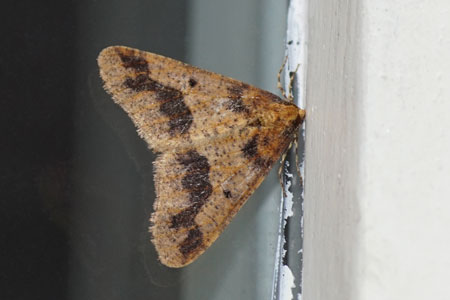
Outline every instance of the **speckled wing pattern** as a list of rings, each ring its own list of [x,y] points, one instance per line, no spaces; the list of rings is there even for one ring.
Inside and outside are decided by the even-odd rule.
[[[104,49],[97,58],[105,88],[113,98],[128,114],[136,126],[139,134],[158,155],[154,165],[154,175],[157,199],[154,204],[154,212],[151,217],[150,233],[161,262],[170,267],[182,267],[192,262],[213,243],[261,182],[289,144],[294,133],[303,119],[304,111],[270,93],[233,79],[197,68],[166,57],[122,46],[115,46]]]

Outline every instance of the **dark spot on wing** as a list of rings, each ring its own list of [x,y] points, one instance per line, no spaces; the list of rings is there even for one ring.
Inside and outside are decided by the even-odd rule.
[[[156,90],[156,98],[161,101],[170,100],[183,99],[183,94],[178,90],[171,87],[161,85],[161,87]]]
[[[156,92],[155,98],[159,101],[161,101],[160,108],[161,113],[169,117],[168,123],[170,128],[170,133],[173,135],[177,133],[183,134],[187,132],[193,123],[193,116],[190,110],[184,102],[184,97],[181,91],[178,90],[169,86],[166,86],[150,78],[149,74],[140,74],[133,79],[129,77],[124,81],[125,86],[132,89],[137,92],[146,91]]]
[[[258,119],[251,121],[253,122],[248,123],[248,126],[252,127],[256,127],[260,128],[262,124],[259,118],[256,118]]]
[[[229,109],[234,112],[239,113],[243,112],[248,113],[249,113],[249,111],[247,107],[244,104],[241,98],[230,98],[229,102],[228,103],[228,109]]]
[[[231,198],[232,196],[231,192],[228,190],[223,190],[223,192],[226,198]]]
[[[189,227],[193,226],[195,217],[212,193],[212,186],[209,180],[209,176],[210,166],[206,157],[202,156],[195,149],[179,156],[178,162],[186,167],[186,173],[181,181],[183,189],[189,192],[189,199],[192,205],[171,218],[172,222],[171,227],[177,228],[180,227]]]
[[[130,52],[130,54],[127,54],[120,51],[117,52],[119,56],[122,61],[122,65],[126,68],[130,68],[134,69],[139,72],[147,72],[148,70],[148,65],[147,61],[143,58],[139,56],[135,56],[133,52]]]
[[[191,125],[193,121],[193,117],[191,112],[185,103],[183,98],[180,94],[170,91],[169,93],[161,92],[159,98],[167,100],[160,104],[160,111],[165,115],[169,117],[169,122],[170,132],[173,134],[177,132],[181,134],[187,132]],[[171,99],[166,99],[170,95],[175,97]]]
[[[228,109],[229,109],[234,112],[239,113],[243,112],[248,113],[249,113],[249,111],[247,107],[244,104],[241,98],[230,98],[229,102],[228,103]]]
[[[230,86],[227,88],[229,95],[230,98],[241,98],[243,94],[244,89],[243,86],[239,85],[233,85],[235,86]]]
[[[170,228],[178,228],[182,227],[187,228],[194,226],[195,224],[194,220],[199,211],[201,207],[201,205],[195,204],[183,210],[177,214],[173,216],[172,217]]]
[[[185,104],[182,97],[180,98],[176,98],[171,101],[167,101],[160,104],[160,111],[164,114],[168,116],[173,116],[186,113],[188,109],[188,108]]]
[[[180,155],[178,158],[178,162],[186,167],[187,171],[190,172],[194,172],[200,170],[207,173],[209,172],[210,166],[206,157],[201,155],[195,150],[189,150],[189,151],[185,153]]]
[[[258,154],[257,153],[258,149],[257,150],[258,142],[258,135],[255,135],[254,137],[247,142],[241,150],[246,158],[251,158]]]
[[[228,98],[230,99],[228,103],[228,109],[232,110],[234,112],[240,113],[242,112],[249,113],[249,110],[245,105],[242,99],[243,93],[245,89],[248,89],[248,85],[245,84],[230,86],[227,88],[228,92]]]
[[[171,117],[175,117],[177,115],[186,114],[189,109],[186,105],[183,100],[183,98],[177,98],[171,101],[162,102],[159,108],[160,111],[167,116]]]
[[[170,133],[173,135],[177,132],[181,134],[187,133],[193,122],[193,117],[189,109],[187,109],[185,114],[179,115],[169,120]]]
[[[203,234],[197,225],[195,228],[189,230],[187,238],[180,244],[179,249],[182,254],[186,257],[187,256],[200,246],[202,245],[203,241]]]
[[[124,83],[126,87],[131,89],[137,92],[146,91],[156,91],[162,88],[162,85],[148,77],[149,76],[145,74],[141,74],[137,76],[136,77],[136,78],[127,77]]]
[[[206,157],[201,155],[195,150],[191,150],[180,157],[178,161],[186,167],[187,174],[183,177],[182,181],[182,185],[184,189],[190,192],[190,199],[192,203],[200,203],[203,205],[212,192],[212,186],[209,181],[209,174],[210,166]]]
[[[196,79],[192,78],[191,79],[190,77],[189,82],[190,87],[195,87],[197,84],[198,83]]]

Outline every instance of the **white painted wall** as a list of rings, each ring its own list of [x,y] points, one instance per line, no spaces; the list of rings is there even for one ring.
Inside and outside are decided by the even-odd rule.
[[[443,0],[423,1],[408,0],[394,1],[380,0],[376,1],[364,0],[332,1],[315,0],[310,2],[307,92],[306,98],[307,114],[306,131],[304,289],[304,300],[341,299],[450,299],[450,200],[450,40],[450,1]]]

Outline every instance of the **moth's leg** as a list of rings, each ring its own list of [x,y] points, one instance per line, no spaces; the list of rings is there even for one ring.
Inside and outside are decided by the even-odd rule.
[[[280,69],[279,70],[277,77],[277,88],[281,91],[283,98],[287,99],[286,93],[281,83],[281,75],[283,71],[287,61],[288,56],[285,56],[285,57],[282,64]]]
[[[288,150],[284,152],[282,156],[281,161],[278,172],[279,180],[282,190],[284,198],[285,197],[287,196],[284,184],[283,183],[283,169],[285,164],[287,152]],[[290,149],[290,146],[289,147]]]
[[[302,178],[300,170],[299,158],[298,147],[299,149],[298,144],[299,134],[297,131],[294,138],[295,155],[296,159],[295,158],[296,163],[296,167],[299,178],[300,184],[301,187],[302,185]]]
[[[290,79],[289,83],[288,94],[287,98],[290,102],[294,102],[293,89],[293,85],[295,74],[296,74],[298,70],[300,65],[298,64],[294,72],[290,72]]]

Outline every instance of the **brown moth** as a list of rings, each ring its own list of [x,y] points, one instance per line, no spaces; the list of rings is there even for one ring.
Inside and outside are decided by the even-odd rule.
[[[146,141],[151,149],[159,154],[154,164],[154,179],[157,198],[154,204],[150,230],[153,243],[163,264],[170,267],[182,267],[194,261],[215,241],[234,216],[263,180],[271,168],[290,143],[296,130],[303,120],[306,113],[294,105],[268,92],[242,82],[159,55],[121,46],[105,48],[97,58],[105,89],[128,114],[134,123],[140,136]]]

